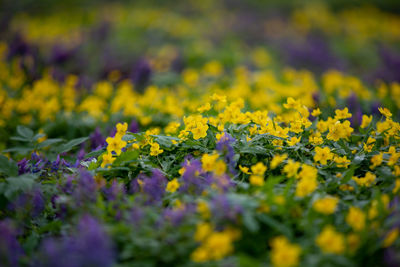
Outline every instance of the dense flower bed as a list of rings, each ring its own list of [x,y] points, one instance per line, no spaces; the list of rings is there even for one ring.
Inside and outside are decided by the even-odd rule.
[[[102,78],[93,75],[88,83],[89,70],[57,76],[57,71],[69,71],[54,61],[42,62],[43,52],[18,53],[12,43],[3,42],[0,47],[0,265],[5,266],[298,266],[397,266],[400,262],[400,163],[400,125],[398,121],[400,105],[400,85],[393,78],[370,82],[342,71],[330,70],[321,73],[291,68],[275,68],[282,63],[272,62],[268,49],[249,47],[250,57],[243,55],[232,62],[221,56],[194,56],[188,51],[183,57],[189,62],[178,70],[173,68],[178,54],[174,48],[157,48],[162,52],[147,61],[138,61],[132,76],[117,68]],[[287,38],[297,26],[304,36],[312,30],[310,23],[323,32],[334,26],[331,38],[370,44],[381,37],[389,43],[399,41],[398,28],[385,26],[400,22],[399,17],[372,9],[339,13],[337,20],[327,9],[320,7],[294,10],[282,33]],[[29,41],[46,48],[66,29],[56,22],[40,28],[33,17],[13,21],[14,27],[32,24],[35,30],[24,33]],[[186,38],[199,40],[207,34],[189,22],[178,32],[175,24],[152,23],[152,27],[175,36],[183,47],[194,47]],[[148,19],[156,20],[158,10],[154,9],[132,19],[132,24],[147,27]],[[124,11],[115,6],[109,13],[118,15],[113,22],[120,31],[124,31]],[[351,35],[343,22],[346,17],[359,34]],[[167,13],[177,25],[185,21],[179,14]],[[367,15],[372,13],[382,17],[383,24],[370,21]],[[377,27],[373,32],[363,24],[367,21]],[[78,33],[66,39],[79,43]],[[312,11],[324,9],[323,16]],[[224,50],[210,48],[210,53]]]

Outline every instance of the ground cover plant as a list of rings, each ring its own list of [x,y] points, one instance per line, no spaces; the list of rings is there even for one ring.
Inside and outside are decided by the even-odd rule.
[[[400,79],[399,72],[400,16],[383,5],[357,7],[334,1],[298,5],[288,2],[264,4],[254,0],[244,5],[231,0],[219,3],[192,1],[178,2],[175,10],[151,2],[98,4],[87,1],[88,9],[70,7],[61,10],[51,6],[46,12],[20,12],[18,5],[8,5],[19,11],[1,22],[0,65],[0,266],[293,266],[398,266],[400,262],[400,146]]]

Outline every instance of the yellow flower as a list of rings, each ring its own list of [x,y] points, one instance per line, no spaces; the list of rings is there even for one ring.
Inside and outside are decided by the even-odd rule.
[[[392,117],[392,113],[386,108],[379,107],[378,109],[380,113],[386,117],[386,118],[390,118]]]
[[[373,115],[367,116],[368,115],[363,115],[362,118],[362,122],[360,126],[360,127],[364,129],[365,128],[371,123],[373,117],[371,116]]]
[[[166,189],[166,191],[173,193],[180,187],[180,184],[176,178],[168,182]]]
[[[348,247],[351,253],[354,253],[358,248],[360,244],[360,237],[356,234],[352,233],[347,236],[347,241]]]
[[[367,172],[364,177],[359,177],[361,178],[355,177],[353,176],[352,178],[358,185],[363,186],[370,186],[375,182],[376,176],[376,175],[370,172]]]
[[[350,209],[348,214],[346,217],[346,222],[352,227],[354,231],[360,231],[364,229],[365,227],[365,221],[366,217],[363,211],[360,209],[356,207],[350,207]]]
[[[300,142],[301,138],[300,136],[300,138],[294,137],[292,137],[289,142],[288,140],[287,143],[289,146],[293,146]]]
[[[163,149],[160,149],[160,148],[159,144],[154,142],[154,143],[149,144],[151,145],[150,150],[150,155],[152,156],[156,156],[162,153],[163,153]]]
[[[338,110],[340,109],[335,110],[335,119],[338,119],[336,120],[351,118],[352,116],[352,114],[348,112],[348,108],[347,107],[342,110]]]
[[[215,163],[219,156],[218,154],[204,154],[201,159],[202,165],[203,170],[208,171],[212,171],[214,168]]]
[[[370,169],[373,169],[378,166],[381,165],[381,164],[383,160],[383,154],[382,152],[378,154],[373,156],[371,159],[371,161],[372,165],[370,165]]]
[[[301,178],[299,179],[306,178],[317,178],[318,170],[314,167],[306,164],[302,164],[302,169],[299,173],[297,178]]]
[[[388,247],[390,246],[398,239],[399,235],[399,229],[397,228],[395,228],[389,232],[385,237],[385,238],[383,242],[383,247],[387,248]]]
[[[295,195],[298,197],[304,197],[314,192],[318,185],[316,178],[312,177],[303,177],[297,184],[296,191]]]
[[[219,160],[217,161],[216,161],[213,168],[213,172],[217,175],[221,175],[224,174],[227,168],[227,167],[224,161],[223,160]]]
[[[239,169],[244,173],[246,174],[250,174],[249,169],[248,167],[239,165]]]
[[[202,219],[206,219],[210,218],[211,214],[208,204],[204,201],[200,201],[197,205],[197,210],[201,215],[204,218]]]
[[[220,232],[215,232],[211,231],[211,225],[203,223],[197,229],[195,236],[195,241],[201,241],[202,243],[191,255],[191,259],[195,262],[205,262],[211,260],[219,260],[225,257],[230,254],[233,250],[233,241],[239,237],[238,232],[230,229]]]
[[[259,175],[251,175],[249,180],[252,185],[256,186],[260,186],[264,185],[264,177]]]
[[[212,231],[212,228],[210,224],[205,222],[197,224],[195,236],[194,237],[195,241],[202,241],[206,239],[208,235],[210,235]]]
[[[327,197],[320,199],[316,200],[313,204],[313,209],[320,213],[328,215],[332,214],[335,212],[339,199],[336,197],[327,196]]]
[[[311,114],[313,117],[317,117],[317,116],[321,115],[321,112],[319,108],[315,109],[314,109]]]
[[[325,148],[317,147],[315,149],[314,161],[317,162],[319,161],[321,164],[326,165],[328,160],[332,160],[333,158],[333,153],[331,153],[331,151],[329,147],[323,147]]]
[[[115,136],[119,136],[117,137],[122,138],[125,134],[128,128],[128,124],[126,122],[122,124],[120,123],[119,122],[116,126],[117,131],[115,135]]]
[[[392,191],[393,194],[397,194],[400,190],[400,179],[396,179],[395,182],[395,186]]]
[[[321,232],[317,237],[315,241],[316,241],[316,243],[324,253],[342,254],[344,252],[345,248],[345,243],[344,236],[340,233],[335,230],[332,226],[325,226]]]
[[[297,172],[301,165],[300,162],[296,162],[290,159],[286,165],[284,166],[283,171],[289,178],[293,177],[297,177]]]
[[[270,255],[271,261],[274,267],[293,267],[299,264],[301,249],[300,245],[290,243],[285,236],[278,236],[273,239],[270,244],[272,248]]]
[[[334,160],[337,165],[337,167],[342,168],[348,168],[348,166],[351,162],[347,159],[347,156],[340,157],[336,156],[335,158],[334,156]]]
[[[287,100],[287,103],[283,104],[283,106],[287,109],[298,109],[296,108],[300,107],[300,103],[291,97],[290,96]]]
[[[277,154],[272,158],[272,159],[270,163],[271,170],[272,169],[274,169],[287,158],[287,154],[281,154],[283,155]]]
[[[376,141],[377,140],[371,137],[368,137],[367,142],[363,144],[363,147],[366,152],[371,152],[373,147],[374,147]]]
[[[111,164],[115,161],[116,158],[113,158],[111,153],[105,153],[104,155],[103,153],[101,166],[103,169],[106,165]]]
[[[258,163],[252,166],[251,169],[253,174],[256,175],[263,176],[265,172],[267,169],[267,168],[262,162],[258,162]]]
[[[108,145],[107,148],[107,150],[109,153],[114,152],[118,155],[120,155],[122,151],[122,147],[123,149],[125,147],[127,143],[120,138],[122,137],[115,136],[114,138],[110,137],[107,138],[106,141]]]
[[[198,111],[201,113],[202,113],[211,109],[211,106],[209,102],[207,102],[207,103],[199,107],[197,110]]]

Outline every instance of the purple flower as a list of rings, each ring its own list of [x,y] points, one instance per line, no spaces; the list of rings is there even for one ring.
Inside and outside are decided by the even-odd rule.
[[[160,202],[165,192],[166,184],[167,184],[167,180],[161,172],[160,170],[156,169],[154,169],[151,177],[148,177],[143,180],[143,192],[147,194],[149,198],[149,202]]]
[[[28,166],[29,160],[28,160],[25,158],[21,160],[18,163],[18,173],[19,175],[24,174],[30,172],[30,167]]]
[[[64,267],[83,267],[92,266],[105,267],[112,266],[115,261],[111,241],[98,221],[89,215],[85,215],[80,220],[74,232],[71,236],[66,236],[60,239],[49,239],[45,240],[41,248],[40,258],[38,258],[38,266],[47,267],[53,266]]]
[[[140,59],[135,65],[133,68],[132,75],[132,79],[134,83],[137,87],[142,88],[148,83],[151,77],[152,72],[151,67],[147,60],[145,59]]]
[[[238,217],[243,211],[242,207],[232,201],[224,194],[219,194],[221,195],[216,195],[211,201],[211,209],[213,216],[216,220],[221,222],[227,220],[232,221],[236,221]]]
[[[140,132],[139,131],[139,126],[136,120],[132,120],[129,125],[128,131],[134,133]]]
[[[116,200],[119,195],[123,195],[125,193],[125,189],[123,184],[117,182],[117,180],[113,180],[110,187],[104,187],[103,190],[105,196],[107,200]]]
[[[236,165],[236,161],[234,158],[235,155],[233,146],[236,140],[230,135],[229,134],[225,132],[224,134],[217,143],[216,145],[216,149],[221,153],[224,155],[224,160],[227,164],[231,173],[234,174],[236,173],[235,167]]]
[[[91,147],[93,150],[101,148],[105,146],[105,140],[101,132],[99,127],[97,127],[94,132],[90,135]]]
[[[0,221],[0,260],[1,266],[8,266],[12,267],[14,266],[18,266],[18,262],[23,253],[22,249],[17,239],[17,234],[15,230],[12,226],[11,221],[5,220],[7,221]]]
[[[78,204],[83,204],[89,201],[90,202],[95,201],[96,197],[96,184],[94,179],[90,172],[82,170],[81,169],[79,176],[78,184],[74,192],[74,195],[76,200]]]
[[[183,192],[195,194],[201,194],[207,186],[211,185],[211,181],[212,175],[204,173],[201,167],[201,162],[196,159],[190,159],[190,157],[187,157],[183,164],[185,170],[182,176],[182,185],[179,189],[180,192]]]

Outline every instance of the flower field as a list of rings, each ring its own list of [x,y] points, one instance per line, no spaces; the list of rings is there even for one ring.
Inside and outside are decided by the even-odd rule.
[[[306,2],[300,5],[295,1],[165,1],[109,2],[83,1],[78,5],[72,0],[56,4],[45,1],[34,4],[24,0],[21,5],[6,0],[4,6],[11,14],[0,12],[0,266],[86,267],[169,266],[277,267],[314,266],[400,266],[400,8],[390,1],[368,1],[368,5],[351,5],[338,0]]]

